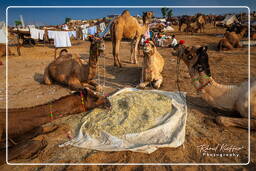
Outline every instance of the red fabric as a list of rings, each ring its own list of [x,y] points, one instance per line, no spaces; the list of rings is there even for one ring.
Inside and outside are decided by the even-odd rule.
[[[2,61],[0,61],[0,65],[3,65]]]
[[[144,43],[150,43],[149,40],[145,40],[147,41],[144,41]]]
[[[179,43],[180,44],[184,44],[186,42],[184,40],[180,40]]]

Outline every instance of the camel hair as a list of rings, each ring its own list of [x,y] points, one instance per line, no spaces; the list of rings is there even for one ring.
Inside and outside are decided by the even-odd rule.
[[[111,26],[110,30],[112,42],[112,51],[114,59],[114,66],[122,67],[119,57],[120,45],[122,38],[125,38],[132,39],[131,44],[131,52],[130,61],[135,64],[137,63],[137,59],[138,45],[142,35],[146,33],[149,29],[149,23],[151,19],[153,16],[153,12],[143,12],[143,25],[141,26],[136,18],[130,15],[130,13],[128,10],[124,10],[121,15],[114,19],[114,20]]]
[[[145,88],[147,85],[152,84],[154,88],[158,89],[162,85],[163,79],[162,73],[164,66],[164,59],[157,50],[157,49],[153,42],[151,41],[146,41],[143,48],[144,55],[144,59],[142,71],[142,75],[141,82],[138,86],[140,88]]]
[[[56,129],[58,125],[48,126],[42,126],[42,125],[52,121],[69,115],[81,113],[97,107],[110,108],[110,103],[107,97],[102,96],[98,93],[86,88],[79,92],[75,92],[69,95],[64,96],[56,100],[51,101],[44,104],[31,107],[23,108],[14,108],[8,109],[8,139],[11,143],[7,146],[11,149],[9,149],[9,160],[15,159],[18,156],[22,157],[21,153],[22,154],[26,154],[27,157],[30,157],[31,151],[37,151],[43,147],[46,147],[45,142],[41,141],[30,140],[34,137],[38,135],[47,133],[52,131]],[[6,131],[6,127],[5,125],[6,121],[5,117],[6,109],[0,109],[0,141],[2,144],[5,137]],[[30,146],[24,145],[29,142]]]
[[[94,80],[97,74],[97,67],[98,59],[105,49],[105,47],[104,40],[100,38],[92,37],[90,39],[91,42],[90,49],[89,63],[84,64],[82,60],[79,58],[72,58],[72,55],[67,53],[67,50],[62,50],[59,57],[48,65],[45,70],[44,75],[44,83],[48,85],[51,85],[54,81],[61,84],[69,86],[70,88],[75,90],[80,89],[86,87],[91,89],[94,90],[100,91],[101,89],[100,85]]]
[[[223,37],[219,42],[217,47],[219,51],[224,50],[230,50],[234,48],[239,48],[242,46],[239,43],[240,41],[243,37],[247,31],[248,29],[247,27],[243,27],[243,29],[242,27],[240,33],[236,33],[235,31],[232,32],[226,31],[224,35],[224,39]]]
[[[172,54],[182,59],[187,66],[191,77],[193,86],[201,93],[201,97],[207,102],[211,105],[217,108],[228,111],[236,111],[240,113],[241,118],[235,118],[231,117],[219,116],[216,119],[217,123],[228,127],[231,126],[243,128],[248,128],[248,107],[250,104],[251,123],[251,128],[256,130],[256,79],[251,79],[250,84],[250,88],[248,91],[248,81],[242,83],[238,85],[223,85],[215,82],[211,75],[210,69],[208,61],[207,46],[199,47],[201,48],[193,47],[186,47],[183,45],[178,45],[175,49],[177,50]],[[248,98],[250,93],[250,103],[249,105]]]

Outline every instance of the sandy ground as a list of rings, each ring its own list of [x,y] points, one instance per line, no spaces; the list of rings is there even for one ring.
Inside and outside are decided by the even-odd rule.
[[[40,135],[34,139],[47,139],[48,145],[39,155],[32,159],[11,161],[18,163],[22,162],[29,163],[43,162],[50,163],[62,163],[66,162],[79,163],[248,163],[248,131],[236,128],[227,128],[217,125],[214,120],[217,115],[210,106],[205,103],[195,91],[190,83],[190,79],[185,64],[181,63],[180,69],[181,91],[187,92],[187,100],[200,105],[205,106],[205,108],[200,108],[193,105],[188,105],[188,114],[186,132],[186,139],[185,144],[177,148],[162,148],[150,154],[146,154],[126,151],[124,152],[103,152],[92,150],[78,148],[69,146],[60,149],[58,145],[68,140],[66,132],[71,131],[73,136],[76,134],[75,130],[83,114],[79,114],[59,119],[47,124],[55,124],[59,126],[57,130],[46,135]],[[9,108],[27,107],[42,104],[70,93],[70,89],[57,85],[49,86],[42,84],[42,80],[44,69],[53,59],[54,49],[50,47],[46,47],[39,45],[32,48],[26,47],[22,48],[22,56],[10,56],[8,62],[8,85],[9,93],[8,104]],[[217,42],[221,39],[215,35],[224,33],[224,29],[215,29],[208,25],[206,33],[198,33],[193,35],[182,33],[176,33],[177,40],[184,39],[187,45],[207,45],[211,70],[213,77],[218,83],[225,84],[237,84],[248,79],[248,48],[242,48],[230,51],[220,52],[216,51]],[[120,57],[124,65],[123,69],[113,67],[112,47],[111,42],[107,41],[106,46],[105,57],[100,59],[98,82],[104,85],[104,93],[108,94],[124,87],[132,87],[139,83],[142,60],[142,55],[139,59],[139,65],[129,64],[130,46],[126,41],[121,44],[121,48]],[[118,169],[127,170],[218,170],[239,170],[256,168],[256,150],[255,145],[256,135],[253,131],[251,134],[251,164],[243,166],[138,166],[12,166],[4,165],[0,166],[0,170],[99,170],[103,169],[110,170]],[[165,65],[163,73],[164,79],[163,86],[159,89],[169,91],[177,91],[176,80],[176,58],[171,55],[171,49],[167,48],[158,48],[158,50],[165,60]],[[213,146],[220,144],[225,144],[243,147],[239,152],[239,157],[211,157],[203,156],[198,147],[203,144]],[[89,42],[79,41],[73,41],[72,46],[68,51],[77,56],[88,59],[89,53]],[[4,66],[0,66],[0,72],[5,74],[0,75],[0,107],[5,108],[5,75],[6,60],[3,58]],[[251,47],[251,76],[256,78],[256,47]]]

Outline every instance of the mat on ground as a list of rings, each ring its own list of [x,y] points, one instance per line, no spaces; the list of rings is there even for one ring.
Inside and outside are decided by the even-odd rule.
[[[141,131],[134,131],[133,128],[131,133],[127,127],[128,133],[124,134],[120,136],[120,134],[112,135],[104,130],[111,130],[109,129],[100,130],[97,132],[97,136],[93,136],[90,131],[85,131],[86,129],[91,128],[98,130],[98,128],[103,128],[95,126],[98,124],[95,117],[91,117],[90,123],[88,126],[88,115],[90,115],[90,112],[85,115],[84,119],[82,119],[82,123],[78,123],[76,124],[81,125],[79,129],[78,134],[75,138],[65,143],[60,145],[60,147],[70,145],[78,147],[91,149],[103,151],[124,151],[128,150],[132,151],[148,153],[152,153],[159,148],[164,147],[178,147],[184,143],[185,139],[185,132],[187,113],[187,107],[186,103],[179,93],[175,92],[171,92],[156,90],[146,90],[146,91],[151,92],[155,94],[163,95],[171,100],[171,104],[169,112],[168,112],[163,115],[156,115],[157,119],[155,119],[154,125],[147,124]],[[110,97],[110,101],[115,98],[125,93],[130,92],[144,92],[145,90],[139,90],[132,88],[124,88],[119,91]],[[107,116],[114,117],[106,112],[104,119],[108,119],[107,121],[111,121]],[[185,93],[181,93],[182,94],[185,98]],[[113,125],[115,128],[116,130],[116,125]],[[113,131],[114,134],[117,131]]]

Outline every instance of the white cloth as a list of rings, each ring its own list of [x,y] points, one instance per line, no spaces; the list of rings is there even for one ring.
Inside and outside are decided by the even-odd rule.
[[[70,47],[71,45],[70,37],[69,36],[68,32],[64,31],[55,31],[54,36],[54,46],[57,47]]]
[[[129,150],[138,152],[151,153],[159,148],[166,147],[177,147],[183,144],[185,140],[185,132],[187,113],[187,106],[185,100],[185,93],[181,93],[184,98],[180,97],[180,93],[156,90],[151,90],[151,91],[163,94],[171,98],[172,100],[172,111],[158,119],[158,123],[152,128],[148,130],[139,133],[127,134],[121,138],[113,136],[106,132],[100,132],[101,136],[98,140],[86,134],[83,134],[82,129],[86,122],[82,123],[78,133],[77,137],[59,146],[59,147],[63,147],[68,145],[72,145],[78,147],[98,150],[105,151],[125,151]],[[144,91],[132,88],[124,88],[110,97],[114,96],[117,94],[129,91]],[[79,125],[81,124],[77,123]]]
[[[55,31],[48,31],[48,38],[50,39],[54,39],[55,33]]]
[[[177,45],[177,41],[176,38],[173,38],[171,44],[172,47],[175,47]]]
[[[100,32],[103,32],[106,28],[106,26],[104,22],[102,23],[100,23],[99,27],[100,25]]]
[[[0,43],[2,44],[6,44],[6,31],[4,27],[2,27],[4,28],[0,30]]]
[[[32,39],[39,39],[39,34],[38,29],[32,28],[30,30],[30,34]]]
[[[39,39],[42,40],[44,39],[45,30],[38,30],[39,35]]]

